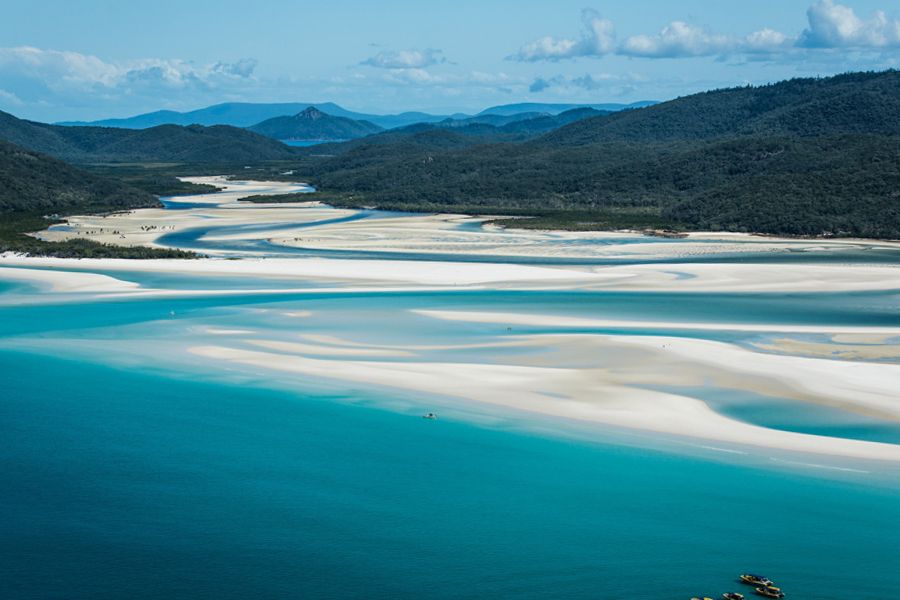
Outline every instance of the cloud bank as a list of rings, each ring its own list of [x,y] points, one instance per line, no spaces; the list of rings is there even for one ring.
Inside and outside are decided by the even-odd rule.
[[[215,86],[233,81],[251,79],[257,62],[252,59],[243,59],[235,63],[220,62],[208,65],[196,65],[187,61],[166,59],[147,59],[118,62],[107,62],[95,56],[69,51],[61,51],[22,46],[9,48],[0,48],[0,77],[21,81],[31,81],[37,86],[53,89],[74,88],[115,88],[147,82],[164,85],[174,89],[196,86]]]
[[[66,110],[76,109],[80,106],[117,106],[121,104],[150,103],[158,105],[168,97],[176,97],[183,102],[201,100],[210,96],[224,96],[245,89],[248,84],[256,82],[254,72],[258,62],[249,58],[233,62],[219,62],[208,64],[196,64],[185,60],[153,58],[123,61],[107,61],[95,56],[76,52],[22,46],[0,48],[0,105],[9,109],[24,107],[56,107]]]
[[[809,48],[870,48],[875,49],[900,47],[900,19],[890,18],[882,11],[877,11],[869,20],[863,20],[856,15],[852,8],[834,3],[832,0],[822,0],[809,8],[807,12],[809,27],[801,33],[797,42],[797,46]]]
[[[446,62],[441,50],[431,48],[423,50],[415,50],[415,49],[395,51],[383,51],[361,62],[360,64],[377,68],[394,69],[421,69]]]
[[[640,58],[677,58],[740,55],[757,55],[775,57],[790,53],[827,49],[883,50],[900,48],[900,19],[889,17],[884,11],[878,11],[869,19],[859,18],[853,9],[830,0],[819,0],[807,10],[808,27],[795,37],[766,27],[743,36],[719,34],[683,21],[675,21],[665,26],[658,33],[632,35],[619,41],[616,36],[614,24],[593,10],[582,11],[582,32],[578,38],[543,37],[521,46],[509,59],[524,62],[553,61],[583,57],[598,58],[611,55]]]

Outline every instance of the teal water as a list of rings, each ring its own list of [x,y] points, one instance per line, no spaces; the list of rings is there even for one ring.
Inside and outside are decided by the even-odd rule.
[[[94,271],[157,289],[193,291],[196,297],[98,298],[89,293],[47,293],[35,284],[0,283],[0,599],[329,599],[586,598],[684,599],[740,589],[733,579],[741,571],[764,572],[789,591],[789,598],[883,600],[893,596],[900,567],[900,473],[896,466],[765,451],[545,419],[450,401],[453,389],[437,389],[427,397],[351,383],[222,364],[192,355],[185,348],[206,343],[253,349],[252,338],[296,343],[304,335],[332,336],[358,343],[415,349],[415,360],[481,363],[543,360],[541,347],[490,348],[519,336],[563,333],[690,337],[746,346],[780,337],[783,325],[900,326],[900,291],[796,294],[658,293],[603,291],[449,290],[421,292],[322,291],[339,283],[122,271]],[[845,411],[701,383],[672,391],[701,399],[731,418],[775,429],[889,443],[900,443],[900,426]],[[663,327],[558,327],[441,321],[412,312],[423,309],[505,312],[599,319],[767,325],[768,331],[667,329]],[[220,228],[178,232],[168,243],[251,253],[382,258],[492,260],[496,258],[377,253],[329,253],[271,246],[266,240],[213,241],[202,239]],[[900,263],[897,251],[845,251],[754,256],[762,261]],[[602,357],[584,356],[568,360],[602,366]],[[438,422],[420,419],[426,410],[439,410]],[[718,256],[715,262],[744,262],[744,256]],[[223,337],[215,329],[248,332]]]
[[[736,588],[731,577],[742,570],[763,570],[799,598],[830,598],[885,599],[896,586],[900,537],[888,534],[900,523],[900,488],[759,469],[619,446],[532,435],[443,420],[435,422],[347,402],[341,397],[311,397],[274,390],[248,389],[119,370],[81,362],[2,352],[0,358],[2,444],[0,450],[1,597],[9,599],[238,598],[684,598]]]

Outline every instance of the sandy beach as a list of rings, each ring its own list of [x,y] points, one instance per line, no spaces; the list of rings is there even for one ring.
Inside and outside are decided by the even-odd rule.
[[[463,399],[528,412],[707,440],[713,442],[869,460],[900,461],[900,446],[779,431],[751,425],[719,415],[701,401],[681,395],[636,388],[601,372],[585,369],[494,364],[390,362],[330,360],[285,352],[299,348],[271,346],[276,352],[253,351],[223,346],[196,346],[189,350],[195,354],[217,360],[305,375],[333,378],[424,393],[433,393],[435,389],[453,390],[449,394]],[[891,389],[892,411],[897,412],[896,400]],[[788,371],[768,372],[769,377],[778,377]],[[548,347],[548,340],[536,340],[544,347]],[[885,391],[872,393],[875,399]]]
[[[325,313],[298,308],[280,313],[295,324],[271,330],[222,323],[189,325],[184,332],[189,353],[218,367],[236,366],[451,397],[459,401],[742,447],[825,455],[857,460],[900,461],[900,445],[770,429],[725,416],[700,399],[677,390],[698,386],[745,391],[802,405],[826,407],[890,422],[899,422],[900,327],[892,324],[772,323],[722,319],[666,320],[650,314],[633,318],[537,313],[508,307],[496,310],[411,309],[407,317],[457,325],[474,336],[466,344],[430,343],[423,339],[400,345],[350,339],[328,329]],[[287,205],[238,202],[247,195],[305,192],[306,186],[279,182],[233,182],[210,177],[190,180],[219,186],[224,192],[176,199],[193,206],[177,210],[145,209],[112,215],[69,217],[67,226],[38,234],[49,241],[81,237],[112,244],[161,246],[170,234],[198,231],[210,256],[193,260],[58,259],[0,255],[0,278],[39,290],[14,296],[12,302],[209,297],[248,294],[279,296],[415,293],[487,290],[669,294],[750,294],[887,293],[900,290],[900,269],[892,264],[744,262],[697,262],[698,256],[828,253],[849,249],[900,250],[898,243],[857,240],[795,240],[704,232],[679,240],[649,238],[628,232],[590,233],[508,230],[481,226],[485,218],[462,215],[370,215],[311,202]],[[527,264],[503,262],[502,258],[559,259],[666,259],[665,264]],[[270,255],[266,247],[378,253],[371,258]],[[500,257],[496,260],[391,260],[384,253]],[[489,353],[490,359],[448,361],[440,352],[476,351]],[[702,337],[724,333],[766,337],[740,345]],[[166,276],[210,278],[192,290],[166,282]],[[509,332],[502,338],[480,333],[486,326]],[[545,328],[545,334],[511,332],[513,328]],[[578,329],[614,330],[610,333],[584,333]]]
[[[184,180],[196,183],[213,185],[224,190],[215,194],[182,196],[171,200],[192,208],[179,210],[141,209],[104,216],[78,216],[68,218],[66,226],[39,233],[39,237],[48,241],[83,238],[111,244],[160,246],[159,239],[169,234],[200,228],[212,230],[202,237],[207,241],[242,241],[263,240],[272,245],[269,250],[297,248],[323,251],[434,254],[491,257],[564,259],[674,259],[726,254],[748,255],[756,253],[831,253],[849,250],[900,249],[900,242],[845,239],[794,239],[723,232],[701,232],[688,234],[684,239],[653,237],[625,231],[594,232],[544,231],[505,229],[483,224],[492,217],[449,214],[384,213],[375,218],[367,218],[368,211],[332,208],[315,201],[280,204],[239,202],[243,198],[255,195],[276,195],[312,191],[307,185],[285,182],[235,182],[222,177],[191,177]],[[202,251],[217,256],[228,256],[235,252],[206,245]],[[241,256],[253,255],[245,249]]]

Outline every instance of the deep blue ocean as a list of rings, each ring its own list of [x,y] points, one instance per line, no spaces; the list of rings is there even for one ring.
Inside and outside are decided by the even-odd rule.
[[[791,598],[884,600],[895,587],[900,557],[900,486],[819,474],[765,469],[669,453],[444,420],[433,422],[360,403],[361,396],[309,396],[272,389],[239,387],[23,353],[0,352],[2,443],[0,447],[0,597],[5,599],[475,598],[682,598],[737,589],[733,579],[741,571],[763,571],[792,592]]]

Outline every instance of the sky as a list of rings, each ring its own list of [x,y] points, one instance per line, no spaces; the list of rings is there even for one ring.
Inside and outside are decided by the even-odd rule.
[[[162,109],[189,110],[222,102],[334,102],[354,111],[377,113],[422,110],[435,113],[474,112],[493,105],[520,102],[624,103],[645,100],[664,100],[708,89],[854,71],[900,67],[900,4],[895,0],[658,0],[598,1],[470,0],[337,0],[308,2],[301,0],[192,0],[141,2],[94,0],[4,0],[0,25],[0,110],[41,121],[122,117]]]

